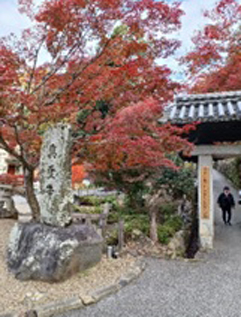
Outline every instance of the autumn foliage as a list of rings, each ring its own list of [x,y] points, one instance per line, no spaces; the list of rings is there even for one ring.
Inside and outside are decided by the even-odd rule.
[[[151,99],[145,101],[141,101],[130,107],[120,110],[113,120],[105,127],[102,132],[97,135],[92,137],[88,146],[89,154],[89,162],[91,162],[95,170],[102,171],[125,171],[135,169],[143,172],[145,168],[156,168],[165,166],[175,168],[174,164],[171,160],[167,159],[167,154],[175,152],[190,151],[191,147],[189,142],[183,139],[183,134],[194,127],[188,126],[181,128],[167,124],[161,125],[157,122],[162,112],[162,108],[158,101]]]
[[[241,79],[240,75],[241,63],[241,46],[240,42],[241,38],[240,22],[241,16],[241,6],[238,0],[222,0],[217,2],[216,6],[210,11],[205,12],[207,23],[202,30],[198,30],[193,38],[194,49],[187,54],[183,60],[187,65],[190,76],[192,79],[192,91],[201,93],[205,92],[226,91],[233,91],[241,89]]]
[[[87,176],[87,174],[83,165],[77,164],[76,164],[72,166],[72,184],[74,187],[77,183],[78,185],[82,183],[83,179]]]
[[[20,0],[20,10],[32,20],[33,27],[24,31],[20,39],[12,36],[0,40],[0,146],[20,161],[23,167],[28,200],[37,219],[39,212],[39,207],[33,189],[33,173],[39,162],[39,156],[43,132],[51,125],[63,120],[72,123],[75,140],[73,155],[77,155],[82,161],[89,160],[94,168],[99,170],[134,168],[145,166],[170,165],[165,155],[166,152],[177,151],[188,148],[187,142],[181,140],[181,130],[176,131],[172,126],[158,127],[156,120],[161,116],[161,110],[172,99],[173,93],[179,86],[170,80],[171,70],[166,66],[156,65],[156,58],[164,59],[173,54],[181,43],[170,35],[179,28],[182,14],[179,4],[152,0],[61,0],[43,1],[40,6],[36,6],[34,0]]]

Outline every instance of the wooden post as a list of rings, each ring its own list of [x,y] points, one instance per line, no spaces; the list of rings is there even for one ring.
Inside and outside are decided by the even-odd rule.
[[[105,203],[103,212],[100,217],[99,226],[101,228],[102,232],[102,237],[105,238],[105,233],[106,229],[107,219],[109,212],[110,208],[110,204],[109,203]]]
[[[119,252],[121,252],[123,248],[124,244],[124,221],[122,220],[120,220],[118,226],[118,248]]]

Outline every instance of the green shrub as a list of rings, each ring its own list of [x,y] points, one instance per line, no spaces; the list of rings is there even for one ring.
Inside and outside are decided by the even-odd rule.
[[[113,204],[112,203],[112,207],[110,213],[109,213],[107,222],[110,224],[117,222],[121,219],[124,219],[126,216],[128,220],[129,215],[130,216],[134,216],[134,217],[138,215],[133,209],[125,205],[123,206],[119,206],[117,202]]]
[[[175,198],[180,198],[184,196],[182,195],[186,195],[189,199],[190,198],[194,195],[195,187],[194,185],[195,181],[195,171],[191,165],[184,164],[184,163],[181,158],[177,156],[178,157],[170,157],[173,161],[179,168],[180,169],[176,170],[169,168],[165,168],[163,169],[161,177],[159,177],[158,182],[159,185],[167,187],[170,195],[171,195]]]
[[[160,222],[164,222],[165,221],[171,217],[176,213],[177,209],[177,204],[172,202],[170,203],[165,203],[160,206],[159,210],[159,214]]]
[[[240,158],[236,158],[234,159],[230,159],[218,162],[216,165],[216,168],[230,180],[236,188],[241,188],[241,160]]]
[[[159,242],[163,244],[168,244],[170,240],[175,234],[177,231],[181,230],[182,226],[182,219],[178,216],[172,216],[172,217],[165,221],[164,224],[160,225],[159,224],[157,230],[158,238]]]
[[[158,225],[157,232],[158,237],[158,241],[163,244],[168,244],[170,240],[171,235],[170,232],[170,228],[168,226],[162,225]]]
[[[148,215],[142,214],[138,214],[134,215],[127,215],[123,217],[124,221],[124,225],[125,235],[127,239],[130,237],[134,229],[140,230],[144,235],[149,235],[150,225],[150,223]]]
[[[116,202],[116,196],[112,195],[103,197],[94,196],[90,196],[78,197],[78,198],[80,205],[89,206],[98,206],[102,205],[106,203],[115,204]]]
[[[109,224],[117,223],[119,221],[120,217],[119,213],[113,210],[112,209],[108,215],[107,222]]]
[[[178,216],[174,216],[170,218],[165,222],[165,225],[170,227],[173,228],[174,232],[174,233],[180,230],[181,230],[183,223],[182,219]]]
[[[117,245],[118,243],[118,230],[116,229],[112,229],[114,230],[109,231],[106,236],[106,244],[109,245]]]
[[[101,214],[103,212],[103,208],[105,207],[101,206],[84,206],[86,207],[76,205],[72,205],[73,210],[74,212],[78,212],[84,214]]]
[[[124,222],[124,231],[125,239],[127,240],[131,238],[133,230],[137,229],[141,231],[144,235],[149,236],[150,227],[150,223],[149,216],[146,214],[125,214],[126,210],[124,212],[123,208],[120,213],[114,212],[110,212],[110,213],[108,217],[108,224],[117,223],[121,218]],[[117,240],[117,236],[113,236],[111,235],[108,239],[108,243],[112,242],[112,244],[115,244],[115,237]]]

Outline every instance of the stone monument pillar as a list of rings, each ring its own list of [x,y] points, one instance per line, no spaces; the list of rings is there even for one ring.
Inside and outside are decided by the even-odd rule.
[[[69,224],[71,220],[70,211],[70,203],[72,202],[71,185],[71,147],[72,143],[71,136],[71,130],[70,125],[64,124],[59,124],[53,127],[52,127],[45,133],[41,152],[40,169],[40,196],[39,201],[40,205],[41,219],[42,222],[53,226],[59,226],[63,227]]]
[[[41,223],[16,223],[11,232],[7,253],[7,264],[10,271],[14,274],[16,278],[23,280],[33,279],[51,282],[64,280],[76,272],[82,271],[94,265],[100,261],[102,253],[102,244],[103,240],[91,225],[75,224],[71,224],[71,214],[70,205],[72,200],[71,189],[71,159],[70,155],[71,145],[71,133],[70,126],[65,124],[60,124],[49,129],[45,134],[41,153],[40,168],[40,188],[41,190],[40,201]]]

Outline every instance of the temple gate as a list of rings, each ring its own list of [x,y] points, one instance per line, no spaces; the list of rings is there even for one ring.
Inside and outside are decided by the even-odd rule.
[[[203,94],[183,95],[177,96],[167,115],[166,120],[176,125],[181,126],[190,123],[198,122],[197,129],[189,134],[189,139],[195,146],[192,155],[192,160],[198,163],[198,201],[199,223],[199,234],[201,247],[205,249],[209,248],[213,248],[214,232],[214,204],[215,204],[213,192],[213,161],[230,157],[241,156],[241,91],[229,92]]]

